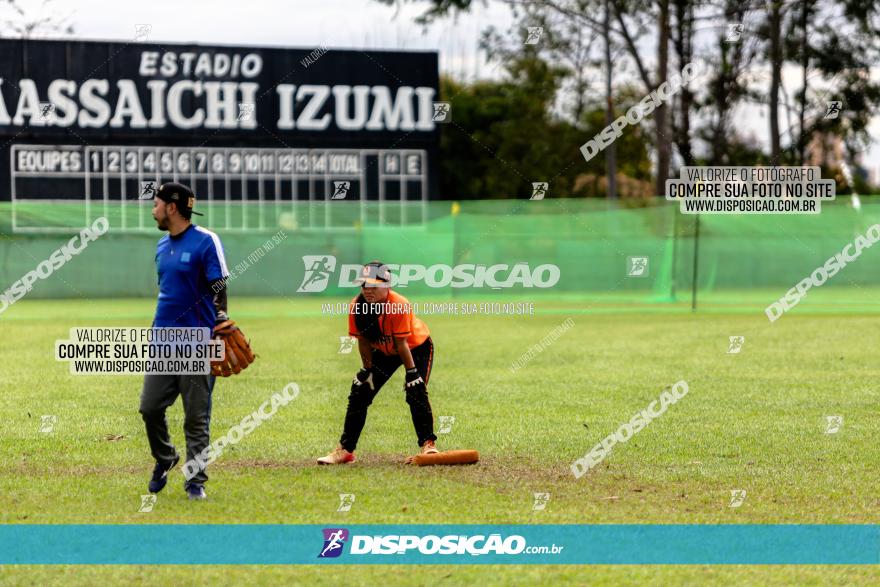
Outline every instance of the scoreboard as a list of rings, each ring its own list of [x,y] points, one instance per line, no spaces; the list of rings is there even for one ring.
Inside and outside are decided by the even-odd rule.
[[[50,201],[57,198],[43,198],[44,194],[61,194],[65,200],[80,200],[88,206],[83,208],[84,221],[94,211],[108,216],[108,207],[152,198],[153,189],[165,181],[177,181],[192,186],[201,203],[210,205],[252,202],[256,204],[311,203],[330,201],[377,201],[380,205],[399,206],[401,219],[407,224],[423,222],[428,190],[427,154],[424,150],[262,149],[153,147],[136,146],[14,146],[11,150],[12,203]],[[129,215],[121,214],[121,229],[153,231],[155,227],[149,216],[139,213],[137,223],[125,223]],[[230,214],[226,214],[225,229],[268,228],[261,213],[259,226],[248,226],[246,215],[239,226],[230,226]],[[299,228],[328,228],[336,225],[320,221]],[[16,228],[23,233],[28,231],[15,222]]]
[[[306,206],[367,203],[396,213],[378,215],[379,222],[423,223],[427,200],[435,195],[438,128],[435,118],[438,80],[436,53],[416,53],[187,46],[82,42],[0,40],[0,199],[12,201],[15,231],[52,231],[57,223],[40,224],[40,205],[66,204],[82,211],[82,225],[97,214],[119,214],[115,228],[128,231],[155,230],[148,208],[152,188],[171,180],[191,185],[198,197],[197,209],[227,210],[216,219],[225,230],[272,229],[274,214],[229,213],[232,208],[271,206],[295,215]],[[308,213],[296,223],[299,228],[345,227],[352,224],[352,216]],[[16,209],[27,208],[28,224],[16,217]],[[365,204],[354,220],[366,220]]]

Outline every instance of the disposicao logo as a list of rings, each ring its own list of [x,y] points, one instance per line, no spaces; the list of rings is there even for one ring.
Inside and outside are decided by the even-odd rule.
[[[488,287],[494,289],[510,288],[519,286],[526,288],[548,288],[557,284],[560,278],[560,268],[553,264],[541,264],[532,269],[528,263],[521,262],[513,265],[503,264],[486,265],[462,264],[453,266],[442,264],[427,266],[416,264],[387,264],[381,268],[391,272],[391,287],[405,287],[412,283],[423,281],[429,288],[477,288]],[[296,292],[303,293],[312,293],[324,291],[328,286],[337,264],[336,257],[331,255],[307,255],[302,257],[305,269],[303,280]],[[357,264],[344,264],[340,266],[338,284],[342,288],[357,287],[362,265]]]
[[[349,530],[342,528],[334,528],[326,529],[322,530],[324,537],[323,547],[318,558],[335,558],[340,556],[343,551],[343,547],[349,536]]]

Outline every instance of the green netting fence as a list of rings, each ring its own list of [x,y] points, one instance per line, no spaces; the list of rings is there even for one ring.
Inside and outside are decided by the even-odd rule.
[[[444,299],[476,295],[512,299],[557,299],[690,309],[695,294],[698,308],[767,305],[880,220],[880,197],[864,197],[856,208],[846,196],[824,205],[820,215],[700,215],[682,215],[677,206],[658,199],[645,206],[601,200],[567,199],[408,203],[336,203],[198,204],[207,215],[195,220],[221,235],[229,267],[235,276],[229,288],[234,295],[295,297],[349,295],[352,289],[339,286],[340,267],[379,258],[388,264],[511,266],[524,262],[531,269],[548,263],[559,267],[559,281],[550,288],[473,288],[431,287],[424,281],[408,284],[407,295]],[[91,203],[21,203],[0,205],[0,292],[8,288],[94,219],[105,215],[111,230],[46,279],[37,281],[27,298],[155,297],[154,245],[161,234],[152,223],[149,204]],[[813,305],[862,310],[873,308],[880,292],[880,250],[869,249],[823,286],[821,295],[810,294]],[[306,255],[335,258],[336,267],[322,292],[298,293],[306,273]],[[631,275],[633,258],[648,259],[642,275]],[[276,244],[269,250],[264,244],[275,236]]]

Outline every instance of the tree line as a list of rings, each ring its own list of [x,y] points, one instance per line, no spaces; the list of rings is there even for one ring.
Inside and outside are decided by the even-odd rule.
[[[880,2],[867,0],[507,0],[514,14],[514,26],[505,31],[490,28],[484,32],[480,45],[503,72],[500,79],[466,82],[445,77],[441,82],[441,99],[451,103],[452,123],[443,126],[441,144],[441,191],[449,197],[495,198],[528,196],[532,182],[549,181],[549,196],[641,197],[664,193],[665,183],[680,165],[821,165],[824,176],[839,179],[838,192],[870,190],[859,160],[872,141],[867,128],[880,103],[880,83],[869,72],[880,56]],[[663,102],[638,124],[631,126],[599,155],[586,162],[579,147],[690,63],[699,63],[706,73]],[[390,4],[407,1],[425,5],[419,23],[447,16],[466,19],[473,0],[378,0]]]

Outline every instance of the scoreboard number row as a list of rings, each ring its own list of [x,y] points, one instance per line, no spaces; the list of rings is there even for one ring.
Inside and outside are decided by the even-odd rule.
[[[262,149],[201,149],[146,147],[129,149],[110,147],[85,147],[85,158],[80,152],[67,148],[31,148],[18,146],[13,158],[13,174],[19,176],[37,176],[88,174],[163,175],[177,174],[220,175],[229,174],[257,176],[275,174],[338,174],[360,175],[363,171],[361,151],[344,152]],[[380,157],[381,172],[385,175],[421,176],[425,173],[423,152],[384,152]]]
[[[108,150],[104,152],[92,151],[90,155],[90,173],[120,173],[124,170],[128,174],[174,173],[223,174],[227,173],[238,174],[311,173],[343,173],[360,174],[359,159],[357,155],[317,155],[252,151],[223,153],[219,152],[210,153],[203,151],[160,151],[124,152],[116,150]]]

